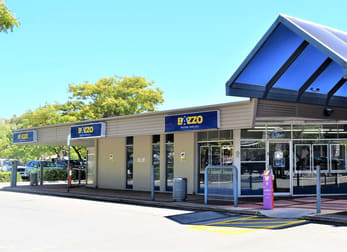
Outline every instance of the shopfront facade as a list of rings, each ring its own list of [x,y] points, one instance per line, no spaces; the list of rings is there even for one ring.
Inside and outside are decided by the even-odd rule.
[[[336,118],[347,112],[343,110],[327,120],[316,106],[304,109],[301,104],[282,103],[253,99],[249,101],[152,113],[67,124],[48,126],[25,130],[25,132],[33,130],[37,136],[36,144],[49,145],[64,144],[72,128],[101,123],[105,125],[105,132],[103,137],[71,140],[72,144],[88,146],[88,173],[87,186],[100,188],[151,191],[151,170],[154,166],[155,187],[157,191],[168,192],[172,191],[172,181],[174,177],[186,177],[188,182],[188,194],[204,193],[204,170],[209,165],[235,165],[239,171],[240,196],[262,196],[262,174],[265,169],[273,170],[275,195],[314,195],[316,179],[315,170],[319,160],[321,171],[322,194],[347,194],[347,122]],[[183,130],[166,132],[166,118],[178,115],[185,116],[205,113],[207,111],[218,111],[219,116],[216,120],[216,128],[197,130],[185,128]],[[303,117],[307,113],[310,117]]]

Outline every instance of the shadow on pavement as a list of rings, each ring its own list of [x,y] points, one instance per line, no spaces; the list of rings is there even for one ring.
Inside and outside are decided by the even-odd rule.
[[[310,222],[306,220],[281,218],[271,218],[262,216],[252,215],[235,215],[219,213],[215,212],[208,211],[206,212],[194,212],[192,213],[175,215],[165,217],[180,224],[187,225],[201,226],[218,227],[244,228],[247,229],[269,229],[271,230],[286,229],[302,225],[309,224]]]

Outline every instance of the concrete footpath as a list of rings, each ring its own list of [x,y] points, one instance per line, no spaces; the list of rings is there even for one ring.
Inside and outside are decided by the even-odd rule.
[[[172,201],[172,193],[155,192],[155,201],[151,200],[149,192],[126,190],[115,190],[88,188],[82,185],[75,185],[67,192],[66,184],[62,183],[48,183],[43,186],[30,186],[27,182],[23,182],[12,188],[6,183],[0,183],[0,191],[6,191],[65,197],[89,200],[130,204],[168,208],[180,209],[196,211],[209,211],[238,214],[256,215],[277,218],[297,218],[320,222],[324,222],[337,225],[347,225],[347,196],[331,196],[322,198],[322,214],[316,214],[315,206],[315,197],[283,197],[275,198],[275,210],[262,210],[262,197],[252,198],[239,198],[239,204],[237,208],[233,206],[233,202],[213,201],[209,201],[208,205],[204,204],[202,195],[188,195],[187,200],[183,202]]]

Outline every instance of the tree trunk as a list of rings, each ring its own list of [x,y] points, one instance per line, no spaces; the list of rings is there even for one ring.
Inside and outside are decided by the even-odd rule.
[[[78,156],[79,158],[79,160],[83,160],[82,155],[81,157],[80,149],[79,151],[78,147],[74,146],[71,146],[74,150]]]

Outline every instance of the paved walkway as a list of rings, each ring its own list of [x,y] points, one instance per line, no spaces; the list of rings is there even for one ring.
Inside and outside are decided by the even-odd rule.
[[[334,220],[338,223],[342,223],[347,224],[347,196],[326,196],[322,197],[322,213],[319,215],[314,214],[316,207],[316,198],[312,196],[310,197],[276,197],[274,202],[275,210],[262,210],[262,197],[240,198],[238,208],[234,207],[232,202],[214,201],[209,201],[209,205],[204,205],[204,200],[203,195],[188,195],[186,202],[176,202],[172,200],[172,194],[164,192],[155,192],[155,201],[151,201],[151,197],[150,192],[127,190],[100,189],[88,188],[83,185],[74,184],[69,193],[67,193],[66,184],[62,183],[47,183],[42,186],[30,186],[27,182],[17,184],[19,185],[14,188],[9,187],[9,183],[0,185],[1,190],[32,193],[88,199],[115,202],[121,202],[133,204],[148,205],[162,207],[168,207],[195,210],[205,210],[223,212],[230,212],[246,214],[250,214],[265,215],[273,217],[293,218],[304,217],[312,220],[329,221]]]

